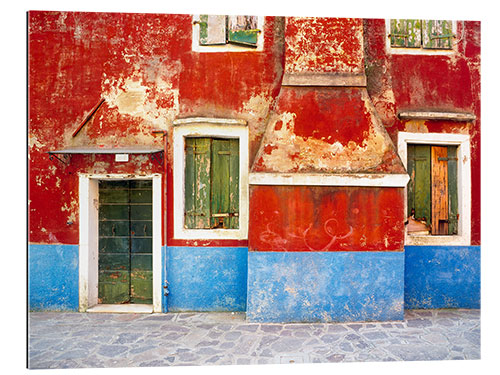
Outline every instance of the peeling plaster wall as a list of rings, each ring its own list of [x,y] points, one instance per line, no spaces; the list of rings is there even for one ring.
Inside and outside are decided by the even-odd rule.
[[[249,234],[249,251],[323,251],[402,251],[404,245],[403,188],[320,187],[304,186],[252,186],[250,204],[252,215]]]
[[[473,245],[480,245],[480,128],[481,124],[480,103],[480,22],[468,21],[456,21],[457,29],[453,53],[444,55],[420,54],[391,54],[386,45],[386,31],[385,20],[377,19],[364,19],[364,44],[368,92],[381,119],[391,138],[396,142],[398,132],[448,133],[469,134],[471,139],[472,203],[471,236]],[[400,111],[428,111],[468,112],[476,115],[476,120],[471,123],[439,120],[400,120],[397,115]]]
[[[363,40],[363,25],[361,19],[321,17],[312,18],[300,17],[287,17],[285,73],[300,72],[331,72],[354,73],[363,73],[364,69],[362,44]]]
[[[124,173],[134,175],[166,172],[167,198],[163,208],[171,212],[173,194],[171,128],[173,119],[195,116],[235,118],[247,120],[250,134],[250,159],[255,154],[265,129],[265,123],[278,92],[283,70],[283,18],[266,17],[264,25],[264,50],[232,53],[200,53],[191,51],[192,15],[56,12],[34,11],[28,17],[29,79],[29,214],[30,242],[78,244],[78,173]],[[152,134],[154,128],[168,131],[166,165],[162,166],[145,155],[131,155],[128,163],[117,163],[111,155],[73,155],[68,165],[49,159],[47,152],[68,147],[109,147],[143,145],[164,148],[163,138]],[[73,137],[74,132],[102,98],[106,100],[79,133]],[[166,230],[172,240],[172,226]],[[176,245],[189,245],[186,241]],[[169,216],[167,223],[173,222]]]

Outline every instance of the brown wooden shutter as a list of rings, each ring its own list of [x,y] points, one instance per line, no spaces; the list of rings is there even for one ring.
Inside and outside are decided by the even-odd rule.
[[[432,173],[431,177],[432,185],[432,234],[448,234],[448,164],[447,160],[448,152],[446,146],[434,146],[431,148],[432,168]]]

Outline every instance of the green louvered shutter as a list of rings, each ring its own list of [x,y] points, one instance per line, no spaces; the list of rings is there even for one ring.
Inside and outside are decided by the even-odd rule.
[[[237,229],[239,226],[239,141],[236,139],[214,139],[212,145],[212,180],[211,207],[212,211],[211,228]]]
[[[199,22],[200,28],[199,45],[222,45],[226,44],[227,37],[226,34],[226,16],[212,15],[200,15],[200,20]]]
[[[256,47],[258,39],[258,35],[260,31],[257,27],[257,16],[228,16],[228,43],[242,44],[247,46]]]
[[[423,39],[423,48],[428,49],[452,49],[452,40],[453,36],[452,29],[452,21],[448,20],[424,20],[422,29]]]
[[[211,138],[185,138],[185,227],[189,229],[206,229],[210,228],[210,198],[211,184],[210,180],[211,158],[210,152],[211,146]]]
[[[390,31],[391,47],[412,48],[420,48],[422,43],[422,24],[421,20],[409,19],[392,19],[390,24],[391,28]]]
[[[449,205],[449,217],[448,234],[452,235],[458,233],[458,222],[459,218],[458,213],[458,196],[457,173],[457,146],[448,146],[448,183]]]
[[[408,187],[408,216],[414,208],[415,212],[415,218],[420,219],[425,218],[429,225],[431,221],[431,157],[430,146],[426,145],[408,145],[408,172],[410,176],[410,179]]]

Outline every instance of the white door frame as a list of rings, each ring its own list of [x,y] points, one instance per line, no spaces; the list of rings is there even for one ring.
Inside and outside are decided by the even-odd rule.
[[[80,214],[79,233],[79,311],[84,312],[98,303],[98,210],[99,206],[98,185],[99,180],[152,180],[152,208],[153,226],[152,230],[153,244],[152,252],[153,288],[153,312],[161,312],[162,289],[161,280],[161,239],[162,233],[161,204],[162,179],[161,174],[135,175],[126,174],[79,174],[79,210]]]

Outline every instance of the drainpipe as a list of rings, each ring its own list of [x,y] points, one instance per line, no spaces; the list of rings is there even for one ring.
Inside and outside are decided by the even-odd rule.
[[[165,210],[163,210],[162,215],[164,224],[163,229],[163,235],[162,240],[166,249],[167,243],[167,217],[168,219],[167,210],[167,153],[167,141],[168,131],[159,129],[151,131],[155,135],[161,134],[162,135],[164,151],[163,149],[163,163],[164,167],[162,179],[163,188],[163,192],[162,201],[164,204]],[[168,285],[166,275],[166,265],[162,263],[162,280],[163,286],[162,297],[166,296],[166,292],[168,295]],[[165,313],[166,311],[166,305],[165,307]]]

